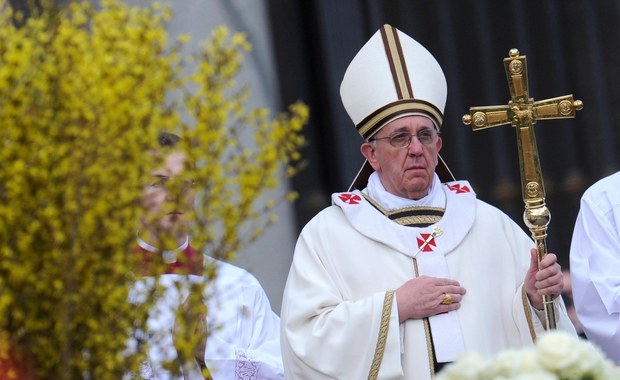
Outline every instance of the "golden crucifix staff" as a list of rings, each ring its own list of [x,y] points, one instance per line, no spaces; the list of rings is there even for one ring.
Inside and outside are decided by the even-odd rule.
[[[539,261],[547,254],[546,237],[547,227],[550,221],[550,212],[545,204],[545,195],[544,186],[533,126],[537,120],[569,118],[574,118],[576,110],[583,109],[583,103],[579,100],[573,100],[573,96],[569,95],[538,101],[529,98],[526,57],[519,55],[518,49],[511,49],[508,57],[503,60],[511,97],[508,105],[494,106],[470,107],[470,113],[463,116],[463,124],[470,125],[474,131],[511,123],[516,130],[522,186],[523,199],[525,204],[524,221],[530,231],[538,249],[538,257]],[[547,329],[556,329],[556,324],[552,296],[544,296],[543,300]]]

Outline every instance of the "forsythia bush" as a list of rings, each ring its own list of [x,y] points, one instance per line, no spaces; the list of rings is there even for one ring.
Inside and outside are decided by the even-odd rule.
[[[288,113],[272,117],[267,109],[246,109],[247,90],[234,82],[243,61],[243,53],[251,47],[242,34],[231,34],[224,28],[218,28],[191,61],[179,54],[189,37],[170,42],[165,28],[172,12],[166,6],[130,7],[114,0],[102,0],[96,8],[85,2],[74,2],[62,9],[46,3],[27,18],[13,11],[6,0],[0,0],[0,378],[120,379],[129,371],[136,371],[145,354],[126,352],[128,338],[138,336],[144,325],[149,304],[129,305],[126,297],[135,277],[132,271],[136,259],[128,253],[135,244],[142,188],[155,164],[147,151],[155,146],[157,133],[168,130],[183,136],[182,147],[193,164],[187,167],[200,192],[193,220],[192,246],[219,258],[228,258],[258,237],[273,220],[273,209],[281,199],[292,199],[294,194],[278,194],[274,190],[284,175],[295,175],[300,167],[299,150],[304,143],[301,131],[308,118],[308,109],[301,103],[290,106]]]

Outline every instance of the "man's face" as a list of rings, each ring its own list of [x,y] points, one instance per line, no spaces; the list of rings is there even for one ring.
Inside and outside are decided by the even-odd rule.
[[[419,199],[427,195],[434,177],[434,172],[438,162],[438,154],[442,145],[442,139],[436,135],[437,131],[431,120],[423,116],[414,115],[402,117],[389,123],[380,130],[375,137],[378,141],[364,143],[361,147],[362,153],[378,174],[385,189],[392,194],[405,198],[414,199]],[[391,145],[389,139],[382,139],[391,136],[395,136],[399,133],[412,134],[411,144],[404,147],[396,147]],[[426,145],[420,142],[417,136],[425,135],[429,137],[429,132],[433,137],[432,142]]]
[[[181,152],[173,152],[164,157],[164,166],[153,171],[151,180],[143,190],[142,202],[145,212],[142,218],[142,225],[156,236],[167,234],[173,237],[187,235],[187,225],[186,214],[192,210],[195,194],[192,181],[182,175],[184,167],[185,155]]]

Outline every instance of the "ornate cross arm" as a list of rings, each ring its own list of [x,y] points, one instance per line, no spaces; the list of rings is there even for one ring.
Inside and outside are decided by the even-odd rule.
[[[518,49],[511,49],[508,57],[503,60],[511,97],[508,105],[475,107],[471,107],[469,114],[463,116],[463,124],[470,125],[474,131],[507,124],[511,124],[516,129],[523,198],[525,204],[524,221],[530,231],[538,249],[539,260],[547,254],[546,237],[546,232],[551,216],[549,211],[545,204],[545,192],[533,125],[539,120],[571,118],[575,117],[575,112],[583,108],[582,101],[574,100],[572,95],[568,95],[539,101],[535,101],[529,97],[527,75],[526,57],[519,55]],[[546,319],[547,329],[556,329],[555,313],[551,296],[544,296],[543,300]]]

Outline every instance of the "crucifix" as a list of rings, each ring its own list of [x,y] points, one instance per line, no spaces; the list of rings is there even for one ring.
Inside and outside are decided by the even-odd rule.
[[[538,250],[538,256],[539,262],[547,253],[546,239],[548,226],[551,217],[550,212],[545,204],[545,191],[535,137],[534,124],[539,120],[571,118],[575,117],[575,111],[583,109],[583,103],[579,100],[573,100],[573,95],[568,95],[539,101],[535,101],[529,97],[526,57],[521,55],[517,49],[511,49],[508,57],[503,60],[506,75],[511,96],[511,100],[506,105],[471,107],[469,114],[464,115],[462,119],[464,124],[471,125],[473,131],[489,128],[510,123],[516,129],[522,187],[522,192],[525,209],[523,217],[525,223],[530,231]],[[552,296],[544,296],[543,301],[547,330],[556,328],[555,314]]]

